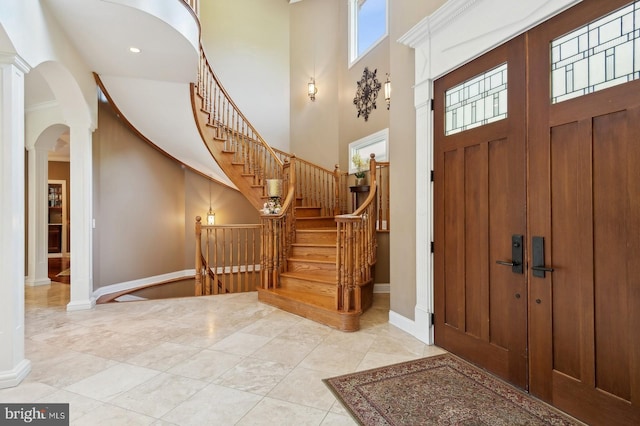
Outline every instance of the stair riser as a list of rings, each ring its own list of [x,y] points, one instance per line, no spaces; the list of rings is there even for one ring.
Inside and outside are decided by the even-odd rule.
[[[296,233],[296,243],[305,244],[336,244],[337,240],[337,236],[336,231],[318,232],[301,232],[299,229]]]
[[[321,209],[319,208],[307,207],[297,207],[295,210],[295,216],[298,218],[307,217],[317,217],[321,215]]]
[[[291,256],[290,257],[302,259],[317,260],[330,261],[335,263],[336,257],[336,248],[334,247],[303,246],[292,246]]]
[[[303,218],[305,217],[296,219],[296,225],[297,229],[305,229],[328,228],[334,228],[335,230],[336,224],[334,217],[326,218]]]
[[[301,261],[292,260],[290,259],[287,264],[288,264],[288,272],[302,272],[306,273],[313,274],[318,277],[330,279],[335,279],[336,275],[336,269],[335,264],[317,263],[312,263]]]
[[[326,296],[331,297],[335,296],[337,289],[335,285],[315,282],[297,278],[282,276],[280,282],[281,288],[289,290],[296,291],[319,296]]]

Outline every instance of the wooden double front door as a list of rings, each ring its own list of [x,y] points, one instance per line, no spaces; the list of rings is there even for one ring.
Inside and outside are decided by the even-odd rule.
[[[553,41],[630,3],[626,0],[587,0],[436,81],[434,114],[435,152],[435,343],[591,424],[640,424],[640,80],[612,83],[552,102],[555,85],[571,86],[570,77],[583,63],[562,70],[563,82],[551,67],[559,53],[551,47]],[[477,76],[505,65],[504,92],[495,87],[481,108],[495,108],[496,116],[474,124],[467,115],[481,113],[473,102],[453,113],[448,107],[464,94],[477,97],[475,85],[451,92]],[[604,41],[605,67],[623,67],[614,54],[630,54],[625,51],[611,52],[613,42]],[[450,123],[471,121],[470,125],[458,129]],[[599,72],[593,60],[591,73]],[[640,51],[632,62],[640,62]]]

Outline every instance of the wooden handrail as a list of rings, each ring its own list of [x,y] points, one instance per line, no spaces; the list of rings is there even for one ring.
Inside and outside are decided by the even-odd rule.
[[[354,213],[336,216],[336,221],[338,225],[337,234],[338,241],[336,265],[337,275],[337,292],[336,309],[342,312],[362,312],[361,286],[371,283],[373,279],[373,267],[376,261],[377,244],[376,239],[376,220],[377,184],[375,155],[371,153],[370,166],[370,191],[364,202]]]
[[[199,17],[200,3],[200,1],[198,0],[183,0],[193,11],[197,17]]]
[[[197,216],[195,225],[196,241],[196,247],[195,258],[196,262],[195,281],[195,296],[231,292],[243,292],[255,290],[259,283],[259,272],[260,224],[222,225],[202,225],[200,216]],[[202,234],[204,229],[206,237],[203,242]],[[203,253],[203,243],[205,248]]]

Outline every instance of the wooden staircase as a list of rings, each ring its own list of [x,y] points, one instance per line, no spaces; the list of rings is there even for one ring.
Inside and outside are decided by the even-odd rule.
[[[259,300],[285,310],[344,331],[359,330],[359,317],[372,303],[375,256],[376,197],[375,160],[373,155],[370,162],[371,190],[368,198],[356,212],[347,215],[343,200],[347,199],[346,175],[337,169],[330,171],[280,151],[274,151],[262,138],[241,113],[220,84],[202,51],[198,84],[192,85],[192,102],[194,117],[201,136],[212,156],[229,178],[256,209],[261,210],[266,200],[266,179],[282,179],[284,192],[281,213],[261,215],[261,248]],[[200,273],[196,258],[196,276]]]
[[[295,235],[286,264],[286,270],[280,274],[279,287],[271,289],[259,289],[259,300],[287,311],[344,331],[355,331],[359,329],[359,311],[339,312],[337,308],[338,284],[337,261],[337,229],[335,217],[320,216],[320,207],[294,207],[296,227]],[[363,301],[362,312],[371,306],[373,294],[373,281],[362,287]]]

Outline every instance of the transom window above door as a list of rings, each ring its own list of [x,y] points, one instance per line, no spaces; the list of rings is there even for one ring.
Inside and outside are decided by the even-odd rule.
[[[445,91],[445,135],[449,135],[507,118],[507,63],[504,63]]]
[[[640,2],[636,1],[628,5],[556,39],[551,42],[551,100],[553,104],[594,92],[640,78]]]

